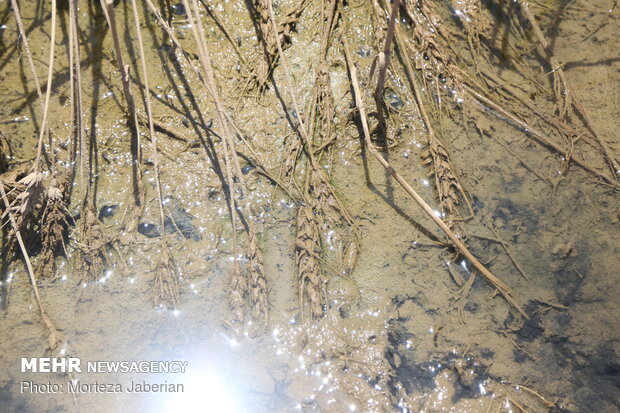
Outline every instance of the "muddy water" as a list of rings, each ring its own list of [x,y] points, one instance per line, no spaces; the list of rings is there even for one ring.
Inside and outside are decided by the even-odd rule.
[[[15,259],[4,282],[11,286],[0,326],[0,411],[286,412],[290,411],[541,412],[620,411],[620,332],[618,294],[620,215],[618,193],[574,166],[557,182],[562,156],[532,144],[524,133],[491,112],[485,119],[497,140],[481,135],[459,116],[432,114],[473,205],[475,217],[465,224],[470,249],[513,290],[532,319],[525,321],[478,275],[469,292],[460,298],[456,280],[476,276],[471,265],[436,243],[443,238],[434,225],[378,164],[360,148],[359,131],[349,114],[352,100],[341,43],[334,40],[328,56],[336,113],[336,142],[325,162],[337,193],[361,230],[358,264],[350,275],[330,271],[326,290],[328,305],[324,318],[310,322],[300,315],[294,241],[297,204],[248,163],[243,165],[252,194],[243,201],[253,204],[269,284],[270,318],[267,334],[252,338],[250,324],[237,333],[229,327],[228,292],[233,250],[229,216],[221,181],[198,138],[202,122],[210,125],[217,116],[210,98],[178,50],[174,55],[152,16],[141,12],[155,118],[179,136],[159,135],[161,178],[169,214],[188,228],[180,233],[170,229],[171,251],[178,268],[181,308],[165,311],[153,305],[154,264],[161,254],[160,233],[152,148],[145,136],[143,143],[147,200],[138,233],[123,233],[119,225],[131,199],[129,130],[123,118],[123,95],[111,39],[100,9],[83,3],[80,10],[83,79],[88,133],[98,142],[96,200],[105,235],[118,237],[120,250],[109,248],[107,270],[92,280],[76,271],[71,243],[54,276],[38,281],[45,307],[66,338],[66,354],[87,361],[187,361],[185,373],[91,373],[61,374],[21,372],[20,358],[46,356],[46,336],[23,264]],[[616,154],[620,153],[617,137],[619,62],[615,45],[619,17],[612,1],[544,2],[554,19],[546,19],[553,49],[594,124]],[[286,140],[296,136],[286,117],[296,118],[282,69],[276,67],[273,84],[262,94],[238,91],[246,69],[220,28],[206,13],[203,19],[224,104],[268,171],[278,172]],[[14,47],[18,29],[8,0],[0,1],[2,39],[0,129],[11,143],[10,167],[32,160],[41,117],[27,62]],[[390,134],[398,142],[383,154],[435,209],[436,193],[420,156],[426,143],[425,131],[400,63],[394,60],[389,76]],[[68,168],[71,114],[66,11],[59,15],[50,116],[58,169]],[[301,16],[286,56],[293,75],[296,98],[308,108],[320,44],[321,2],[312,2]],[[365,103],[373,109],[368,74],[378,46],[368,4],[349,3],[344,9],[347,35],[366,88]],[[213,5],[249,65],[260,58],[256,30],[243,3]],[[50,6],[25,4],[22,11],[39,79],[46,78],[50,28]],[[124,49],[137,85],[141,77],[130,1],[116,6]],[[177,13],[173,21],[179,41],[192,57],[197,52],[188,23]],[[497,63],[492,71],[528,93],[536,89],[514,74],[509,64]],[[83,384],[99,383],[115,392],[68,393],[70,379]],[[78,169],[70,212],[77,218],[84,189],[82,171]],[[131,383],[168,384],[178,391],[130,393]],[[63,385],[63,392],[33,394],[22,382]],[[544,67],[531,59],[535,81],[546,88]],[[502,142],[554,186],[537,177],[497,141]],[[457,27],[446,4],[437,2],[447,23]],[[324,233],[324,245],[336,252],[340,241]],[[520,272],[497,241],[503,239]],[[276,3],[276,16],[292,5]],[[606,171],[604,162],[598,158],[597,170]],[[579,148],[580,154],[593,152],[592,147]],[[77,228],[70,228],[70,240],[77,236]],[[251,158],[245,147],[238,151]]]

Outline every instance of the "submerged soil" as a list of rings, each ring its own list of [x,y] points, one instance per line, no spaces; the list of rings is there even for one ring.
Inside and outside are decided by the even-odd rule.
[[[291,155],[301,124],[310,120],[328,2],[305,2],[294,28],[280,38],[290,44],[264,84],[255,84],[250,75],[263,61],[260,18],[250,2],[208,2],[211,12],[200,9],[222,103],[247,143],[237,139],[241,171],[248,188],[240,206],[257,231],[267,281],[269,319],[265,333],[257,335],[252,322],[233,323],[229,301],[235,259],[247,266],[242,227],[233,235],[224,162],[224,136],[212,98],[188,62],[199,68],[199,52],[183,7],[174,4],[170,15],[164,1],[157,5],[168,16],[188,60],[182,56],[143,3],[139,5],[159,152],[156,163],[146,125],[141,125],[146,202],[135,230],[125,231],[123,224],[133,199],[130,136],[117,60],[102,10],[92,2],[79,4],[81,63],[87,137],[94,143],[94,206],[103,238],[114,239],[102,251],[103,271],[90,276],[78,265],[84,197],[89,170],[78,158],[65,241],[66,254],[58,254],[55,271],[38,275],[39,292],[48,314],[65,338],[60,352],[85,361],[187,360],[186,374],[111,373],[41,374],[20,372],[20,358],[50,355],[46,335],[21,253],[3,256],[3,289],[0,334],[0,410],[10,412],[53,411],[372,412],[620,412],[620,286],[620,205],[618,188],[565,161],[566,155],[534,143],[523,129],[492,108],[459,98],[459,92],[432,95],[442,84],[439,78],[421,84],[435,130],[441,137],[475,214],[462,223],[470,250],[511,288],[530,318],[526,321],[468,263],[450,249],[438,228],[364,148],[341,39],[345,37],[358,69],[370,122],[376,123],[371,65],[382,47],[388,20],[372,2],[337,2],[341,14],[325,57],[334,108],[331,133],[315,134],[318,161],[359,233],[359,254],[348,262],[347,225],[326,223],[318,227],[324,300],[323,317],[313,317],[299,296],[297,222],[308,167],[307,154]],[[530,3],[573,90],[617,160],[620,153],[618,137],[620,61],[617,45],[619,12],[613,0]],[[497,42],[477,43],[459,16],[461,2],[428,2],[454,38],[452,59],[479,79],[487,72],[518,89],[545,113],[553,114],[549,67],[535,52],[536,43],[527,24],[519,34],[499,2],[481,2],[486,13],[495,20],[485,34]],[[0,129],[3,141],[3,167],[10,172],[33,163],[42,116],[30,69],[19,45],[15,16],[9,1],[0,1]],[[404,69],[402,53],[393,53],[385,95],[386,135],[374,132],[374,145],[440,215],[435,181],[425,160],[427,132]],[[69,18],[63,3],[59,9],[49,122],[53,142],[45,144],[45,172],[54,161],[59,175],[71,169],[72,101],[69,72]],[[183,383],[184,392],[133,393],[33,394],[20,392],[22,381],[67,384],[68,379],[86,383]],[[22,15],[38,77],[45,88],[51,26],[49,4],[22,2]],[[140,58],[130,1],[121,1],[114,10],[139,112],[144,115]],[[173,260],[179,290],[177,306],[157,306],[157,268],[166,247]],[[609,175],[609,168],[596,145],[577,142],[572,155],[587,159],[597,172]],[[283,0],[274,4],[278,22],[298,3]],[[160,221],[156,165],[162,187],[164,226]],[[398,24],[407,37],[412,21],[403,14]],[[519,103],[525,114],[528,126],[539,121]],[[33,263],[41,259],[40,246],[32,246]],[[294,80],[290,91],[284,70],[285,63]],[[593,142],[583,126],[575,134]],[[4,216],[4,246],[10,240]],[[551,137],[556,131],[547,124],[542,130]],[[293,158],[291,174],[282,172]],[[570,125],[583,125],[575,114]],[[290,92],[301,107],[297,114]]]

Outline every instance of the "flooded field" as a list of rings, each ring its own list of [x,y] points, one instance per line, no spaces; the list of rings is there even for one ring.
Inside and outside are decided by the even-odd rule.
[[[32,1],[0,0],[0,202],[2,241],[0,284],[0,412],[620,412],[620,139],[620,58],[618,46],[620,10],[616,1],[388,0],[278,0],[216,1],[208,0]],[[80,359],[80,370],[33,372],[32,358]]]

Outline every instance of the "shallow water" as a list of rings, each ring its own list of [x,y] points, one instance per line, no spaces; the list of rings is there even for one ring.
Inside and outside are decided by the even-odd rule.
[[[78,373],[73,375],[21,372],[20,358],[46,356],[47,338],[22,260],[14,259],[3,282],[10,288],[0,328],[0,411],[49,411],[258,412],[287,411],[544,412],[620,411],[620,332],[617,276],[620,265],[620,205],[617,191],[574,165],[562,175],[563,156],[533,144],[526,134],[486,107],[481,125],[498,140],[480,134],[451,101],[452,117],[434,107],[431,115],[471,201],[475,216],[464,224],[470,250],[509,286],[532,319],[526,321],[479,275],[463,297],[455,280],[476,276],[471,264],[437,243],[443,239],[437,227],[372,157],[360,148],[359,129],[348,114],[353,106],[341,43],[333,40],[327,56],[335,105],[335,145],[323,160],[336,192],[360,229],[360,255],[351,274],[335,271],[344,239],[339,231],[323,230],[327,306],[323,319],[312,320],[300,309],[295,255],[296,203],[247,162],[253,156],[238,142],[250,191],[241,208],[247,212],[251,203],[269,284],[269,322],[267,332],[255,338],[248,322],[235,331],[230,322],[229,280],[233,270],[233,242],[225,191],[203,144],[191,142],[204,134],[202,121],[221,135],[213,102],[178,50],[175,58],[163,53],[161,30],[150,16],[141,12],[155,118],[191,144],[158,133],[162,189],[169,200],[165,215],[174,219],[178,228],[160,227],[152,148],[142,125],[146,203],[137,232],[126,233],[119,227],[131,199],[130,131],[123,117],[124,100],[111,38],[99,9],[81,5],[82,65],[88,132],[97,142],[96,202],[105,235],[118,237],[119,249],[109,248],[105,272],[91,279],[75,270],[76,252],[69,243],[67,258],[59,257],[57,273],[38,282],[46,312],[66,337],[65,354],[86,361],[187,361],[185,373]],[[552,16],[545,31],[574,91],[614,153],[620,153],[617,131],[620,61],[616,44],[619,12],[611,1],[542,2]],[[297,119],[281,65],[264,95],[238,93],[244,70],[233,46],[207,13],[203,19],[223,102],[269,172],[277,173],[288,141],[297,138],[286,117]],[[33,159],[41,116],[26,61],[15,48],[17,29],[9,1],[0,1],[1,53],[0,130],[11,142],[10,167]],[[397,54],[389,71],[389,142],[398,142],[383,152],[391,164],[436,209],[437,195],[421,157],[426,144],[426,132]],[[285,53],[304,118],[310,104],[320,43],[321,2],[312,2],[302,14]],[[68,167],[71,113],[66,12],[59,15],[50,119],[59,171]],[[373,58],[383,44],[374,39],[375,24],[365,3],[348,3],[343,12],[349,42],[366,92],[364,100],[370,113],[374,108],[368,77]],[[153,306],[154,267],[162,254],[160,233],[166,233],[178,272],[181,307],[169,311]],[[243,3],[218,3],[214,8],[248,62],[261,57],[255,28]],[[47,5],[22,4],[22,12],[39,78],[46,79],[51,15]],[[507,61],[479,59],[481,67],[511,82],[545,109],[553,104],[539,89],[549,88],[544,66],[526,54],[533,82],[528,85]],[[116,6],[124,49],[134,79],[142,79],[129,1]],[[119,393],[68,393],[70,380],[85,384],[120,384]],[[177,13],[174,25],[181,44],[198,64],[190,27]],[[574,153],[589,159],[598,172],[610,174],[607,166],[592,145],[580,144]],[[126,389],[134,383],[182,385],[182,391],[133,393]],[[22,391],[23,382],[60,384],[64,391],[54,394]],[[70,213],[77,218],[85,182],[78,168]],[[462,30],[446,2],[435,2],[447,26]],[[514,33],[500,27],[506,42],[519,51]],[[280,1],[274,10],[278,17],[293,4]],[[303,185],[303,156],[294,177]],[[223,150],[220,138],[211,136],[217,154]],[[77,227],[71,227],[69,238],[77,239]],[[496,239],[504,239],[510,258]]]

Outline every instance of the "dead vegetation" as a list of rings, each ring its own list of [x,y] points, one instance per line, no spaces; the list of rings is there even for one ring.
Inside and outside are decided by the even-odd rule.
[[[249,72],[242,94],[246,91],[258,90],[261,94],[268,85],[269,78],[277,65],[279,60],[279,55],[278,48],[275,41],[275,32],[282,45],[282,49],[285,50],[291,45],[292,34],[296,24],[309,0],[299,0],[295,7],[285,12],[277,25],[277,29],[274,29],[269,12],[269,0],[254,0],[253,7],[251,11],[254,15],[254,23],[260,42],[260,49],[252,63],[253,68]]]
[[[421,156],[435,187],[440,215],[434,222],[450,231],[448,237],[463,254],[467,220],[474,214],[449,148],[436,128],[441,117],[464,117],[484,136],[494,136],[482,108],[489,108],[521,129],[539,144],[565,157],[564,175],[571,161],[617,189],[616,177],[610,177],[577,155],[576,145],[584,142],[597,149],[612,169],[617,169],[617,161],[577,99],[528,5],[498,6],[501,13],[520,12],[504,23],[515,29],[515,44],[505,38],[501,48],[508,56],[527,41],[522,23],[531,26],[539,56],[553,69],[550,93],[555,102],[552,111],[538,111],[540,102],[530,100],[487,70],[494,58],[488,56],[498,47],[493,13],[477,1],[451,2],[463,30],[462,34],[446,23],[438,4],[424,1],[402,2],[372,1],[373,43],[380,51],[371,64],[368,79],[373,82],[377,125],[364,131],[369,152],[376,153],[369,136],[377,129],[386,139],[393,124],[384,96],[386,82],[401,72],[406,79],[425,128],[427,141]],[[278,183],[287,194],[295,194],[298,205],[295,248],[301,308],[307,303],[312,318],[321,317],[326,305],[324,288],[330,273],[351,274],[359,253],[359,229],[336,194],[325,168],[331,164],[339,126],[335,123],[337,102],[333,92],[331,49],[343,47],[333,39],[347,37],[342,22],[352,25],[339,0],[333,0],[312,11],[318,15],[318,59],[313,68],[315,76],[306,110],[300,105],[284,52],[291,47],[299,21],[310,4],[301,0],[276,15],[269,0],[258,0],[247,5],[256,30],[258,51],[253,59],[244,58],[244,49],[217,9],[205,9],[239,56],[244,83],[240,96],[254,89],[263,95],[279,65],[285,74],[283,86],[293,105],[283,106],[292,130],[284,140]],[[41,88],[17,5],[13,5],[42,113],[34,172],[14,181],[7,176],[3,181],[18,227],[24,232],[37,215],[47,222],[38,235],[42,244],[40,274],[53,275],[55,257],[66,252],[65,240],[71,219],[67,208],[77,169],[83,184],[81,214],[72,244],[77,253],[76,269],[88,279],[96,278],[108,265],[108,249],[117,237],[105,235],[97,218],[95,185],[97,142],[86,135],[77,3],[69,2],[69,43],[72,138],[71,153],[72,168],[66,185],[59,186],[56,179],[46,186],[39,171],[43,155],[52,153],[43,144],[47,138],[53,144],[48,123],[48,111],[55,58],[54,47],[50,47],[48,78],[45,93]],[[214,156],[222,163],[221,185],[226,194],[231,223],[233,267],[230,284],[233,321],[244,322],[247,310],[259,326],[267,323],[269,289],[251,206],[245,214],[241,206],[250,191],[241,170],[236,142],[242,133],[234,123],[234,116],[226,109],[208,50],[202,14],[203,5],[193,0],[183,1],[184,15],[192,24],[191,33],[198,52],[194,60],[154,4],[148,0],[145,7],[155,14],[156,21],[199,78],[206,93],[212,98],[219,124],[221,142]],[[111,1],[101,0],[100,5],[111,35],[124,103],[123,110],[130,128],[129,151],[132,161],[132,205],[124,212],[122,230],[134,232],[145,204],[146,189],[142,177],[142,149],[140,124],[147,125],[155,168],[159,204],[164,199],[159,174],[156,124],[161,125],[153,113],[144,44],[141,35],[141,11],[136,2],[131,2],[140,53],[142,85],[140,90],[146,114],[140,113],[135,101],[129,65],[125,64],[124,51],[114,5]],[[161,251],[168,251],[168,259],[160,260],[156,267],[159,301],[176,308],[178,304],[177,279],[167,240],[162,236]],[[326,251],[324,233],[334,231],[341,247],[337,258]],[[529,81],[535,76],[523,54],[511,61]],[[526,167],[555,188],[560,182],[544,176],[525,160],[519,158]],[[453,49],[459,38],[469,44],[469,55]],[[247,267],[238,262],[241,241],[246,243]],[[557,131],[556,138],[549,137],[536,125],[541,122]],[[5,230],[7,251],[16,249],[10,230]],[[509,288],[496,280],[499,290],[512,297]],[[52,44],[55,34],[56,10],[52,14]],[[160,227],[165,227],[163,208],[160,204]],[[542,80],[535,82],[537,92],[544,87]],[[359,85],[352,84],[356,95],[362,92]],[[355,63],[348,57],[349,74]],[[3,134],[3,146],[8,150],[8,141]],[[538,116],[536,124],[527,119]],[[406,24],[395,24],[400,17]],[[246,236],[237,236],[243,228]]]
[[[515,54],[515,47],[528,42],[523,24],[529,24],[534,34],[534,44],[540,57],[553,69],[550,94],[555,100],[552,111],[537,111],[541,102],[530,100],[487,70],[494,58],[488,56],[497,46],[493,13],[477,1],[451,3],[464,32],[460,33],[445,22],[445,12],[435,2],[372,1],[373,43],[380,51],[371,64],[368,80],[377,74],[374,92],[378,130],[386,138],[393,122],[384,99],[385,84],[401,72],[407,81],[426,132],[426,148],[421,152],[422,164],[427,165],[436,191],[440,217],[434,221],[450,230],[449,238],[463,254],[467,220],[473,214],[468,195],[452,160],[453,156],[437,127],[441,117],[464,117],[484,136],[494,136],[482,108],[487,107],[521,129],[543,147],[564,156],[563,176],[571,162],[582,167],[614,188],[619,187],[614,177],[609,177],[579,155],[576,146],[583,142],[595,148],[614,171],[618,162],[596,129],[566,80],[562,67],[554,56],[534,14],[524,2],[513,6],[498,5],[500,13],[519,12],[505,23],[515,29],[516,44],[505,38],[502,47],[506,55]],[[258,51],[253,60],[243,57],[244,49],[218,11],[208,6],[205,10],[232,45],[243,65],[239,69],[246,80],[240,96],[253,89],[263,94],[280,65],[285,75],[284,90],[293,105],[282,105],[292,130],[284,140],[278,183],[287,194],[296,194],[298,206],[295,245],[301,308],[306,298],[312,317],[320,317],[326,306],[324,287],[330,273],[351,274],[359,253],[359,229],[336,194],[325,168],[330,166],[339,126],[335,123],[337,102],[332,89],[333,47],[342,48],[333,39],[347,37],[341,21],[353,26],[340,1],[332,0],[311,11],[318,15],[319,58],[313,68],[315,76],[306,111],[299,102],[284,52],[291,47],[299,21],[310,5],[301,0],[275,14],[270,0],[258,0],[248,5],[257,35]],[[97,218],[95,181],[98,153],[95,140],[86,137],[78,16],[74,0],[69,3],[69,41],[71,108],[71,172],[62,188],[55,179],[46,185],[39,171],[42,157],[56,151],[44,144],[46,138],[53,145],[47,120],[55,58],[54,49],[56,10],[52,12],[52,42],[45,93],[40,85],[17,4],[12,2],[41,109],[42,117],[34,171],[18,180],[2,179],[18,228],[24,232],[37,215],[46,221],[39,235],[42,246],[39,269],[46,276],[53,274],[55,257],[66,252],[65,240],[71,219],[67,208],[77,169],[83,184],[81,214],[72,244],[77,253],[76,269],[93,280],[108,266],[108,249],[117,237],[105,235]],[[233,319],[240,322],[246,319],[246,304],[253,319],[261,326],[267,323],[269,289],[251,206],[245,214],[241,206],[250,191],[240,168],[237,143],[241,133],[222,99],[206,41],[201,3],[183,0],[184,16],[192,23],[191,32],[198,54],[193,59],[153,3],[147,0],[146,7],[155,14],[156,21],[199,78],[217,111],[221,142],[214,156],[222,163],[221,186],[225,190],[231,222],[233,268],[230,285]],[[150,102],[151,96],[141,30],[142,12],[135,1],[131,1],[142,64],[140,77],[144,79],[140,90],[146,116],[137,108],[130,71],[124,57],[125,52],[113,2],[101,0],[100,7],[109,28],[124,102],[122,109],[131,131],[128,147],[132,162],[132,204],[124,214],[122,230],[134,232],[145,204],[146,189],[142,176],[143,162],[140,124],[147,125],[155,167],[159,204],[164,199],[159,175],[156,121]],[[160,282],[165,277],[176,279],[171,256],[156,265],[157,285],[175,286],[176,282]],[[336,259],[326,252],[324,233],[334,230],[341,249]],[[535,76],[523,54],[511,61],[529,81]],[[156,300],[176,308],[178,293],[172,291]],[[560,181],[544,177],[534,166],[519,158],[535,174],[556,188]],[[241,241],[246,243],[247,267],[238,262]],[[469,46],[469,55],[455,50],[454,44],[462,38]],[[5,230],[7,252],[16,248],[10,230]],[[553,139],[541,130],[540,122],[558,132]],[[367,148],[374,154],[374,144],[365,137]],[[3,152],[9,151],[8,141],[3,134]],[[544,87],[542,80],[534,82],[537,92]],[[510,290],[500,282],[499,289],[510,296]],[[163,235],[161,251],[170,249]],[[539,117],[536,123],[529,121],[533,114]],[[355,63],[348,58],[349,72]],[[395,24],[400,17],[406,24]],[[165,214],[160,204],[160,219]]]
[[[52,2],[48,74],[43,93],[16,0],[12,0],[20,39],[40,107],[34,163],[17,170],[8,137],[1,132],[0,174],[2,194],[3,258],[3,277],[15,257],[25,258],[34,289],[38,278],[54,278],[57,258],[76,252],[70,263],[84,282],[95,280],[112,265],[110,249],[121,245],[124,255],[142,246],[126,234],[135,235],[149,196],[156,200],[159,230],[156,241],[158,258],[151,263],[153,302],[162,309],[179,309],[183,302],[182,263],[175,254],[192,254],[191,246],[183,251],[166,231],[165,196],[181,187],[162,173],[160,154],[183,169],[180,155],[194,148],[201,156],[199,163],[204,175],[216,175],[217,183],[200,196],[216,205],[209,192],[219,194],[227,217],[228,245],[219,251],[232,261],[227,276],[229,323],[237,333],[263,334],[269,328],[270,290],[275,281],[262,257],[268,237],[264,237],[259,208],[250,195],[262,175],[295,206],[293,254],[299,311],[304,321],[321,319],[330,309],[325,287],[332,277],[353,277],[361,246],[361,230],[338,191],[339,184],[332,175],[335,154],[356,138],[361,148],[377,160],[445,236],[443,245],[468,261],[526,320],[529,316],[520,304],[525,301],[476,257],[467,246],[468,222],[474,215],[466,180],[456,168],[461,150],[441,127],[448,118],[465,132],[472,126],[484,140],[489,136],[555,191],[576,165],[613,191],[620,189],[618,159],[578,99],[539,24],[540,19],[525,2],[450,1],[451,7],[436,1],[373,0],[370,4],[345,4],[339,0],[313,2],[302,0],[280,3],[276,11],[271,0],[248,1],[245,5],[257,38],[247,46],[221,11],[197,0],[182,0],[188,26],[174,26],[170,2],[131,1],[132,25],[125,27],[111,0],[100,0],[99,10],[105,17],[107,34],[111,39],[107,79],[117,110],[126,119],[123,147],[129,161],[119,168],[127,175],[128,199],[120,226],[111,230],[98,218],[98,182],[102,160],[109,161],[97,132],[97,115],[89,107],[82,67],[87,53],[81,36],[90,29],[80,22],[75,0],[69,1],[68,63],[56,62],[56,4]],[[402,119],[385,100],[387,84],[397,84],[413,96],[411,103],[427,142],[415,161],[425,166],[434,189],[434,199],[423,199],[405,172],[399,174],[388,160],[390,151],[402,144],[393,133]],[[48,112],[57,87],[53,72],[60,67],[67,71],[70,104],[69,151],[58,150],[60,126]],[[498,119],[539,151],[562,158],[559,175],[525,158],[517,146],[501,140],[492,126]],[[271,108],[275,133],[267,134],[279,148],[258,147],[265,137],[244,129],[241,106],[258,104]],[[156,47],[170,51],[165,66],[174,92],[163,97],[148,79],[154,70],[146,60]],[[307,68],[286,54],[295,47],[300,26],[318,47]],[[355,8],[368,8],[372,34],[363,45],[356,37],[359,23]],[[35,293],[40,311],[50,333],[50,347],[58,348],[62,340]],[[220,47],[232,48],[238,60],[235,70],[223,65]],[[351,51],[373,45],[373,63],[364,62]],[[459,281],[457,299],[468,294],[476,277]],[[525,273],[502,240],[501,247],[524,278]],[[257,172],[247,175],[241,165],[250,158]],[[160,43],[144,44],[146,26]],[[175,116],[189,129],[182,131],[165,118]],[[511,82],[497,74],[499,64],[507,66]],[[212,46],[221,30],[227,46]],[[542,75],[532,68],[542,62],[549,71]],[[65,175],[57,170],[60,162],[71,166]],[[496,32],[504,26],[510,35],[500,39]],[[168,95],[187,100],[175,107]],[[345,93],[333,86],[346,79]],[[367,112],[369,98],[374,100],[374,112]],[[184,147],[176,152],[175,141],[182,141]],[[30,255],[36,263],[36,272],[30,268]],[[154,183],[144,177],[148,168]],[[371,377],[372,370],[356,369]],[[357,129],[358,135],[347,132],[351,126]],[[351,378],[351,390],[360,383]],[[485,140],[475,150],[484,150]],[[75,185],[78,196],[70,196]]]

